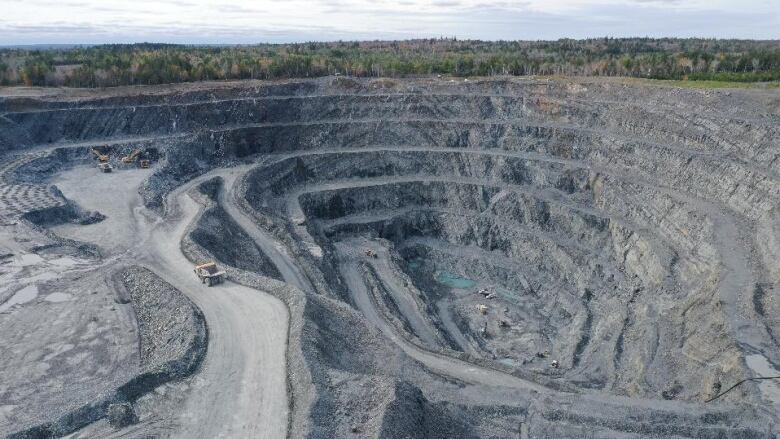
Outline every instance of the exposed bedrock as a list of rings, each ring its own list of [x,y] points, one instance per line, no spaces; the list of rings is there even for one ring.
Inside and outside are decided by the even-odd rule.
[[[497,299],[495,307],[512,309],[503,316],[518,323],[514,330],[499,330],[489,337],[478,337],[481,324],[457,317],[474,314],[474,299],[467,297],[455,304],[455,329],[458,320],[478,348],[494,358],[514,360],[521,363],[546,364],[537,354],[548,351],[566,365],[570,378],[587,386],[608,387],[630,394],[662,393],[667,390],[670,375],[691,398],[711,394],[715,381],[735,379],[741,372],[738,352],[727,337],[715,338],[724,320],[708,319],[713,329],[696,325],[685,335],[669,329],[685,325],[676,306],[701,294],[717,309],[713,296],[719,270],[717,254],[709,240],[713,232],[686,205],[652,187],[644,187],[559,163],[541,163],[533,167],[522,159],[453,152],[380,151],[345,154],[310,155],[283,160],[261,171],[246,195],[259,209],[271,212],[286,207],[288,191],[312,223],[308,230],[324,239],[354,234],[385,238],[401,247],[413,238],[428,238],[437,251],[448,246],[455,259],[470,255],[465,277],[495,283],[510,296]],[[679,362],[707,363],[708,373],[687,373]],[[658,321],[657,329],[632,327],[636,318]],[[441,296],[424,297],[427,309],[442,308]],[[698,351],[704,340],[721,344],[708,355]],[[674,227],[667,226],[667,215],[674,215]],[[659,348],[670,354],[656,358]],[[458,267],[440,260],[441,267]],[[690,336],[698,342],[683,343]],[[609,209],[600,207],[609,199]]]
[[[229,249],[238,258],[224,262],[231,280],[268,292],[284,301],[291,313],[291,318],[287,359],[291,406],[293,412],[290,430],[291,437],[311,437],[315,438],[342,437],[357,433],[365,437],[377,437],[385,407],[394,395],[394,378],[387,373],[401,374],[397,369],[412,370],[419,375],[420,371],[359,317],[356,311],[340,302],[320,295],[307,296],[305,292],[242,266],[241,261],[250,261],[255,251],[246,242],[252,242],[244,230],[221,227],[213,229],[207,212],[217,209],[223,212],[221,192],[225,189],[222,178],[213,178],[199,185],[194,195],[205,208],[183,241],[182,250],[191,260],[204,260]],[[207,240],[197,239],[198,235],[211,228],[215,239]]]
[[[44,179],[65,163],[88,160],[91,146],[106,144],[116,156],[139,146],[158,149],[160,162],[141,190],[147,207],[163,208],[164,193],[210,169],[241,163],[254,166],[237,185],[237,203],[273,241],[280,255],[266,254],[250,232],[221,205],[219,181],[200,186],[205,208],[184,244],[230,267],[230,274],[269,288],[299,273],[307,285],[294,291],[302,321],[291,341],[300,344],[299,368],[306,368],[315,391],[307,394],[307,425],[296,433],[313,437],[467,437],[537,435],[561,436],[760,437],[777,429],[774,389],[750,381],[708,406],[702,403],[740,380],[765,372],[755,368],[756,358],[772,368],[780,364],[777,288],[780,251],[780,129],[777,124],[780,96],[773,90],[689,90],[613,80],[486,80],[452,83],[430,79],[404,81],[331,79],[268,84],[254,82],[120,91],[69,98],[57,95],[0,101],[0,148],[54,144],[56,159],[38,159],[16,173]],[[559,386],[542,395],[480,383],[466,383],[410,354],[416,348],[448,358],[471,358],[475,365]]]
[[[681,436],[696,435],[704,437],[714,437],[725,432],[752,437],[762,437],[762,432],[748,428],[724,427],[735,418],[721,413],[713,415],[711,427],[691,428],[683,425],[697,425],[700,421],[689,417],[670,418],[671,413],[663,410],[650,414],[646,410],[640,423],[622,421],[622,415],[589,417],[582,414],[582,408],[549,411],[555,404],[551,401],[535,404],[528,400],[538,397],[513,393],[508,404],[497,402],[508,397],[498,395],[475,405],[471,396],[453,401],[447,397],[448,392],[457,391],[466,384],[435,377],[432,381],[417,363],[411,362],[356,314],[354,310],[331,298],[281,288],[272,281],[229,266],[229,274],[232,279],[257,287],[283,298],[293,309],[302,309],[302,332],[298,333],[297,318],[293,318],[291,342],[299,346],[311,373],[310,378],[315,392],[309,416],[311,424],[295,424],[293,432],[311,437],[356,436],[365,437],[485,437],[518,434],[521,428],[536,432],[552,429],[564,436],[577,436],[586,431],[598,431],[608,436],[635,433],[659,437],[679,430]],[[203,251],[213,252],[211,248],[186,244],[186,252],[203,258]],[[235,245],[234,234],[220,233],[220,241],[223,246]],[[489,388],[478,387],[468,391],[490,396]],[[294,404],[302,404],[310,399],[304,391]],[[291,377],[300,376],[294,360],[291,366]],[[219,181],[212,180],[200,188],[218,187]],[[192,232],[205,225],[200,219]],[[562,423],[561,419],[570,417],[575,421]],[[560,395],[567,402],[572,396]],[[604,413],[613,410],[604,408]]]
[[[222,189],[223,180],[218,177],[198,185],[199,192],[208,198],[211,202],[201,215],[197,226],[191,231],[189,236],[197,245],[210,251],[213,259],[223,262],[239,269],[257,273],[274,279],[281,280],[281,276],[277,268],[254,242],[224,210],[216,201],[219,193]]]

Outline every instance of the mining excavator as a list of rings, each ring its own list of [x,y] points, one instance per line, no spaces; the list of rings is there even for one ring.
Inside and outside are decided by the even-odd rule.
[[[96,156],[97,160],[101,163],[105,163],[109,162],[109,155],[107,154],[102,154],[101,152],[94,148],[92,148],[91,152]]]
[[[128,155],[121,158],[121,162],[126,165],[130,165],[137,162],[139,168],[146,169],[150,168],[151,164],[151,160],[147,158],[142,158],[145,154],[142,149],[138,148],[133,151]]]
[[[226,272],[218,269],[215,262],[209,262],[203,264],[197,265],[194,270],[195,273],[201,281],[201,283],[206,283],[209,287],[215,284],[223,282]]]
[[[140,158],[143,153],[140,148],[135,150],[130,154],[126,156],[122,157],[121,161],[125,164],[131,164],[137,162],[139,167],[143,169],[147,169],[150,168],[151,162],[149,159],[144,159]]]
[[[125,164],[131,164],[135,162],[138,158],[141,155],[142,151],[141,149],[136,149],[130,154],[126,156],[122,157],[121,161]]]

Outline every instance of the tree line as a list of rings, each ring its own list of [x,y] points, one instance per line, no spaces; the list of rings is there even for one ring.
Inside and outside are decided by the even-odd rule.
[[[659,79],[719,80],[752,82],[780,80],[780,41],[696,39],[606,38],[580,40],[534,41],[481,41],[441,38],[401,41],[323,42],[229,46],[193,46],[158,44],[105,45],[42,50],[0,49],[0,85],[99,87],[174,83],[205,80],[301,78],[340,75],[363,77],[397,77],[438,74],[458,77],[508,75],[626,76]]]

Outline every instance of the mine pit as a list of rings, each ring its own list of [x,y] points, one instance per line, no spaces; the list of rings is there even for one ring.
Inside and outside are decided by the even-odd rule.
[[[0,205],[13,207],[1,212],[0,253],[19,254],[0,266],[4,282],[28,285],[0,293],[0,332],[21,337],[3,342],[16,356],[12,367],[43,367],[45,355],[63,356],[82,372],[57,368],[32,400],[26,378],[42,384],[43,376],[17,373],[0,383],[0,434],[34,431],[92,434],[108,431],[108,415],[122,409],[139,431],[152,435],[169,430],[196,436],[249,430],[252,419],[275,419],[270,429],[297,437],[389,437],[413,436],[419,423],[450,437],[518,437],[520,425],[529,437],[573,437],[585,430],[597,437],[773,437],[777,432],[777,382],[749,380],[721,397],[720,392],[744,379],[777,374],[780,358],[777,290],[780,218],[780,130],[772,116],[780,99],[777,91],[708,92],[612,79],[481,79],[455,83],[430,79],[400,80],[378,87],[375,80],[325,78],[281,83],[250,82],[225,85],[216,100],[209,87],[129,89],[109,100],[96,91],[69,99],[42,91],[35,98],[2,97],[0,107],[20,138],[1,142]],[[39,341],[29,346],[21,335],[35,324],[31,315],[5,316],[36,298],[49,304],[48,317],[73,328],[38,330]],[[226,270],[227,282],[206,289],[192,272],[196,265],[212,261]],[[224,405],[208,423],[205,397],[198,389],[213,391]],[[172,352],[161,351],[161,332],[177,346]],[[40,401],[48,396],[65,403],[57,411]],[[98,372],[89,355],[108,359]],[[113,172],[99,172],[101,154]],[[71,350],[45,348],[72,343]]]

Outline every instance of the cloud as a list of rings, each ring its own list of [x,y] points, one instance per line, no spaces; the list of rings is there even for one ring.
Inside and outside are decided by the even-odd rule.
[[[457,7],[462,5],[460,1],[454,0],[436,0],[432,2],[432,5],[438,7]]]
[[[122,0],[5,0],[13,4],[0,18],[0,40],[5,44],[89,43],[150,41],[194,43],[238,43],[330,40],[427,38],[443,35],[477,39],[544,39],[628,36],[730,37],[764,39],[777,38],[780,27],[780,11],[767,0],[628,0],[266,0],[243,1],[235,0],[135,0],[130,4]]]
[[[234,14],[254,14],[260,12],[259,10],[236,5],[226,4],[220,4],[215,7],[216,10],[223,13]]]

